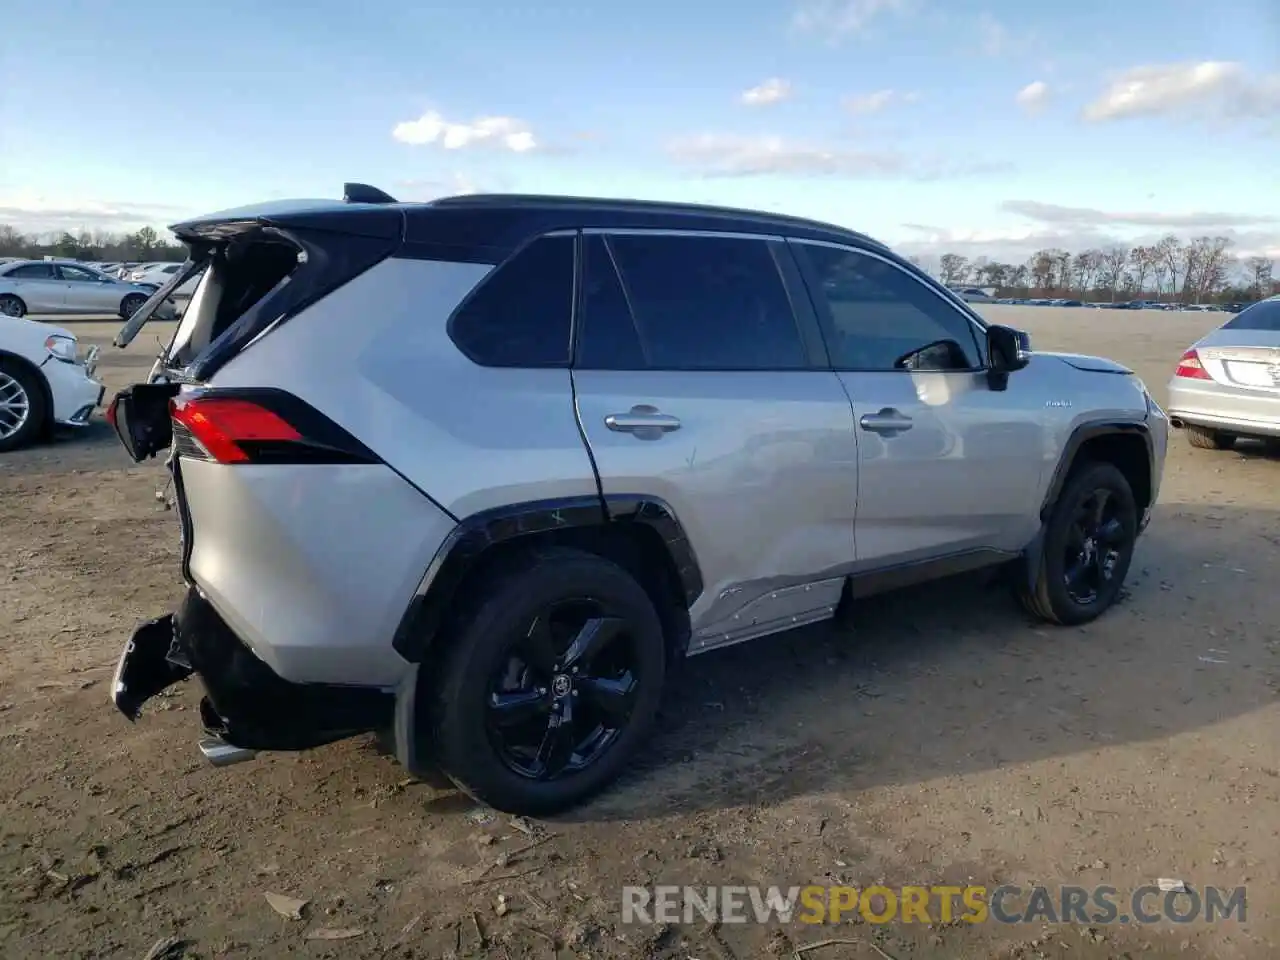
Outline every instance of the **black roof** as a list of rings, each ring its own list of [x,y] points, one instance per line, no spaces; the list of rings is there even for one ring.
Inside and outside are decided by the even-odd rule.
[[[705,205],[633,199],[515,194],[475,194],[446,197],[422,203],[400,203],[376,188],[360,184],[345,184],[343,201],[277,201],[198,217],[171,227],[180,238],[217,238],[246,223],[327,230],[390,240],[398,238],[408,245],[438,252],[441,257],[461,256],[494,263],[531,238],[554,230],[583,228],[646,229],[673,229],[762,234],[784,234],[790,237],[859,244],[887,252],[886,246],[863,234],[817,221],[776,213]]]

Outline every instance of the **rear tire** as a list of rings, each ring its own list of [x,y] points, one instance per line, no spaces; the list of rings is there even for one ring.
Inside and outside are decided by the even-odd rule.
[[[1184,428],[1190,446],[1201,449],[1229,450],[1234,446],[1236,439],[1235,435],[1222,431],[1200,426],[1188,424]]]
[[[18,319],[24,317],[27,312],[27,308],[24,302],[20,298],[15,295],[10,294],[0,295],[0,315]]]
[[[439,765],[463,791],[497,809],[514,814],[547,815],[575,806],[612,782],[648,736],[660,702],[666,669],[666,653],[661,621],[647,593],[624,569],[604,558],[571,548],[551,548],[517,555],[486,574],[466,592],[456,616],[440,635],[443,656],[417,694],[431,698],[418,715],[431,715],[431,740]]]
[[[45,430],[47,415],[44,393],[37,374],[24,365],[9,359],[0,358],[0,453],[31,445]]]
[[[127,320],[147,301],[148,297],[141,294],[128,294],[122,300],[120,307],[119,314],[122,319]]]
[[[1037,618],[1060,625],[1080,625],[1094,620],[1112,606],[1119,594],[1133,557],[1138,532],[1138,512],[1130,484],[1118,468],[1109,463],[1090,462],[1075,470],[1053,506],[1045,531],[1040,556],[1032,559],[1037,571],[1034,586],[1022,581],[1017,594],[1025,609]]]

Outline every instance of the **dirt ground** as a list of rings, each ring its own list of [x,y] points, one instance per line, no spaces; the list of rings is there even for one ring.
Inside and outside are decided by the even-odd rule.
[[[158,465],[130,466],[103,424],[0,462],[0,956],[142,958],[164,938],[177,938],[156,957],[617,957],[725,960],[798,955],[806,960],[1022,957],[1275,957],[1280,936],[1280,757],[1277,656],[1280,463],[1254,451],[1193,451],[1175,435],[1156,518],[1140,544],[1126,600],[1098,623],[1076,630],[1034,626],[1004,595],[967,579],[867,602],[852,632],[818,627],[695,658],[669,697],[659,738],[624,782],[587,807],[556,822],[513,824],[445,790],[412,782],[367,739],[215,771],[197,755],[196,684],[184,684],[132,726],[108,705],[111,668],[136,621],[166,612],[179,595],[177,518],[157,501]],[[1124,890],[1176,877],[1195,887],[1248,885],[1247,921],[1150,927],[848,924],[836,928],[622,924],[623,884],[987,883],[1108,885]],[[1135,367],[1159,398],[1181,349],[1222,316],[990,307],[988,313],[1030,330],[1038,347],[1111,355]],[[125,354],[106,346],[116,323],[78,323],[76,333],[104,346],[104,376],[112,390],[145,375],[152,351],[150,333]],[[266,893],[308,901],[299,921],[275,913]]]

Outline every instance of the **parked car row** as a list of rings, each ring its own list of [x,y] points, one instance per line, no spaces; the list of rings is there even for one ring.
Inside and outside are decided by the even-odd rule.
[[[1224,312],[1237,313],[1249,306],[1249,303],[1201,304],[1170,303],[1148,300],[1137,300],[1117,302],[1101,301],[1083,301],[1078,299],[1060,298],[988,298],[985,302],[1008,305],[1046,306],[1063,307],[1078,307],[1098,309],[1149,310],[1204,312]],[[970,300],[976,299],[966,296]]]

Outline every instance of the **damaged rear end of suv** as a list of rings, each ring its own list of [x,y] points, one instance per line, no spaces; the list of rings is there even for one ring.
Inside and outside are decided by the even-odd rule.
[[[366,400],[346,394],[353,381],[328,375],[340,361],[378,339],[377,298],[395,294],[394,280],[378,273],[404,242],[404,213],[382,197],[340,204],[299,202],[231,210],[173,226],[173,231],[191,250],[189,262],[124,326],[114,345],[126,347],[164,302],[168,289],[202,273],[190,304],[147,379],[118,393],[107,416],[134,462],[165,455],[181,529],[181,568],[188,591],[174,612],[140,625],[121,654],[111,692],[115,706],[132,721],[150,698],[194,673],[203,682],[201,751],[216,765],[249,758],[257,751],[306,749],[393,725],[394,693],[406,665],[387,642],[405,605],[436,548],[455,523],[452,517],[339,423],[343,411]]]

